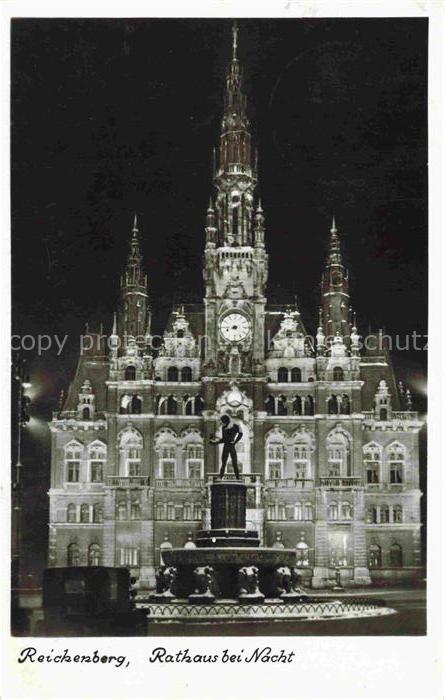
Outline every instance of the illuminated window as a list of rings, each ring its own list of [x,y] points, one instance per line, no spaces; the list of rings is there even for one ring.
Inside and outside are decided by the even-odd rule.
[[[176,449],[174,445],[161,445],[159,453],[159,464],[160,478],[167,480],[174,480],[176,475]]]
[[[88,566],[100,566],[101,552],[100,546],[97,544],[91,544],[88,549]]]
[[[364,455],[363,453],[365,471],[368,484],[376,484],[380,482],[381,466],[381,448],[377,445],[367,445],[364,449]]]
[[[390,484],[399,484],[403,483],[404,479],[405,457],[405,452],[403,447],[399,445],[394,445],[389,448],[389,466]]]
[[[83,446],[76,443],[75,444],[67,445],[65,449],[65,462],[66,478],[67,482],[73,482],[71,483],[79,482],[80,478],[80,467],[83,450]]]
[[[140,558],[140,551],[138,547],[124,547],[119,549],[118,554],[118,565],[123,566],[138,566]]]
[[[328,519],[331,520],[337,520],[338,518],[338,507],[337,503],[333,502],[329,505],[328,510]]]
[[[294,475],[296,479],[305,479],[310,478],[310,456],[311,454],[309,445],[306,443],[298,443],[294,445]]]
[[[193,479],[203,479],[203,467],[204,463],[203,458],[203,446],[200,444],[189,444],[186,448],[186,469],[188,478]]]
[[[104,465],[106,458],[106,446],[102,443],[96,442],[88,446],[88,457],[90,481],[96,483],[103,483]]]
[[[267,450],[266,461],[268,477],[270,479],[280,479],[283,477],[284,459],[284,446],[280,443],[272,442],[267,445]]]
[[[83,523],[89,523],[90,521],[90,509],[88,504],[82,504],[80,510],[80,522]]]

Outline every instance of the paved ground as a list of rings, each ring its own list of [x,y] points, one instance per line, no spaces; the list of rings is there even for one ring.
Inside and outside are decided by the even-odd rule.
[[[341,592],[340,597],[373,597],[385,600],[387,606],[396,610],[395,614],[372,618],[363,618],[352,620],[286,621],[268,621],[225,623],[192,622],[182,623],[149,623],[148,636],[321,636],[363,636],[382,635],[386,636],[401,635],[415,636],[426,634],[426,589],[390,589],[372,588]],[[337,598],[339,594],[309,591],[318,598]]]

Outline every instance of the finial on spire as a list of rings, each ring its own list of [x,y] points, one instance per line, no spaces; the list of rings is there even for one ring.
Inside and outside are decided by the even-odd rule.
[[[233,54],[232,56],[233,60],[237,60],[237,56],[238,34],[238,29],[237,22],[238,21],[234,20],[232,28],[232,44]]]
[[[337,230],[335,221],[335,217],[333,214],[332,221],[332,226],[330,231],[332,232],[330,233],[337,233]]]
[[[138,213],[134,213],[134,219],[132,231],[133,233],[137,233],[138,231],[137,214]]]
[[[115,336],[117,335],[117,319],[116,312],[114,312],[113,323],[112,331],[112,335]]]

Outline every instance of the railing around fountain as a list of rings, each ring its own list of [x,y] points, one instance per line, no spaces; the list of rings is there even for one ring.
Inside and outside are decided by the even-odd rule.
[[[318,481],[319,486],[334,488],[351,488],[361,486],[361,477],[357,476],[349,476],[345,477],[341,476],[335,477],[327,476],[329,477],[320,477]]]

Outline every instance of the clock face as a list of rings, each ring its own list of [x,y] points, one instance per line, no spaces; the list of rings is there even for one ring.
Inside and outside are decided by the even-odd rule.
[[[227,340],[232,341],[240,341],[244,339],[248,336],[250,329],[250,323],[242,314],[236,313],[231,313],[224,317],[221,323],[220,328],[222,336]]]

